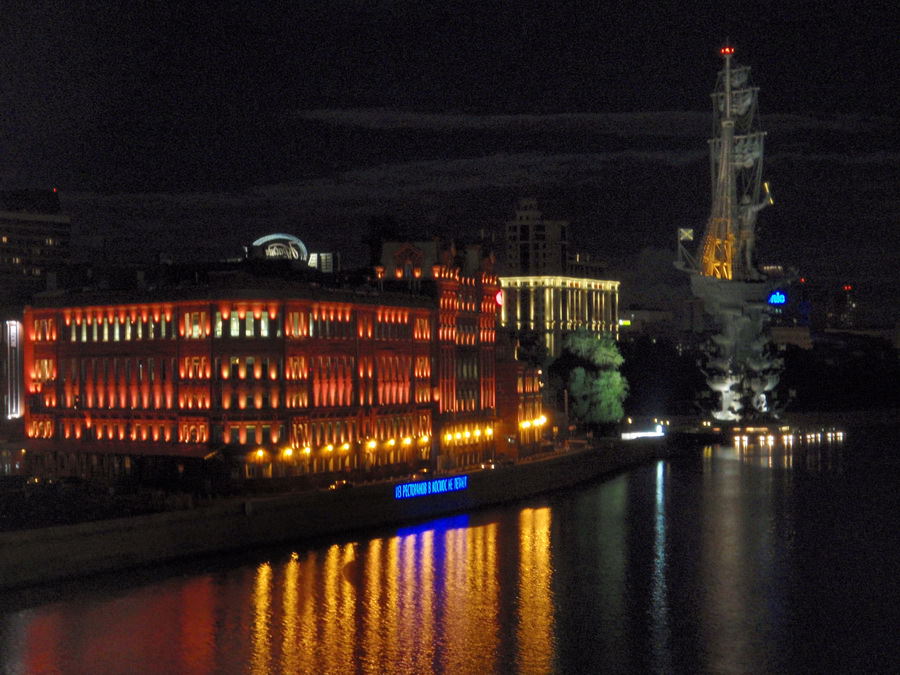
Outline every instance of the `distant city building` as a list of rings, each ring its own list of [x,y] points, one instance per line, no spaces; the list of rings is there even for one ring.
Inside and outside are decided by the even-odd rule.
[[[309,266],[322,272],[328,274],[339,272],[341,268],[340,263],[340,254],[335,252],[313,252],[309,254]]]
[[[598,335],[607,333],[618,338],[618,294],[620,282],[615,281],[555,276],[530,276],[512,277],[506,276],[499,279],[503,292],[503,302],[501,310],[501,322],[503,326],[515,331],[532,330],[543,336],[549,355],[554,358],[560,354],[565,335],[582,327]]]
[[[387,241],[382,243],[380,262],[375,271],[380,278],[402,280],[414,285],[422,279],[434,279],[434,270],[443,267],[457,268],[462,275],[494,274],[494,258],[492,253],[480,243],[469,243],[458,247],[455,242],[435,238],[425,241]]]
[[[605,262],[594,259],[588,254],[582,253],[570,253],[567,258],[566,271],[567,276],[593,278],[601,278],[605,275],[607,266]]]
[[[856,327],[857,303],[854,286],[848,283],[844,283],[837,289],[833,291],[828,299],[828,307],[826,317],[826,324],[828,328],[843,329],[851,329]]]
[[[675,316],[673,310],[649,309],[640,309],[631,308],[620,311],[618,322],[619,330],[621,335],[634,334],[651,334],[668,335],[675,332]]]
[[[545,220],[534,198],[526,198],[519,201],[514,218],[505,224],[505,253],[502,270],[503,274],[524,275],[552,275],[561,276],[567,274],[568,246],[567,230],[569,224],[566,220]]]
[[[620,282],[601,279],[606,265],[579,252],[571,251],[568,240],[568,221],[545,220],[534,198],[519,200],[514,219],[505,224],[505,257],[501,265],[500,283],[503,289],[502,325],[514,331],[531,330],[542,335],[550,357],[556,357],[560,354],[564,337],[569,332],[583,327],[598,334],[605,333],[618,336],[618,294]]]
[[[798,325],[794,326],[784,325],[772,325],[770,328],[770,334],[772,342],[780,348],[790,345],[796,346],[802,349],[807,350],[812,349],[813,345],[812,335],[808,325]]]
[[[48,272],[68,259],[71,225],[69,217],[62,213],[57,190],[0,190],[0,305],[21,307],[28,299],[31,294],[45,287]]]

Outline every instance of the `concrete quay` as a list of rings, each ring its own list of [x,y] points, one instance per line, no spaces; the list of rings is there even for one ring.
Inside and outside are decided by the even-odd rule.
[[[569,487],[654,460],[665,458],[676,452],[661,439],[648,439],[636,442],[598,441],[593,448],[552,454],[546,458],[467,473],[466,489],[395,499],[396,482],[365,484],[342,490],[295,493],[274,496],[230,499],[187,510],[46,528],[0,533],[0,588],[22,587],[107,571],[150,565],[155,563],[285,542],[295,542],[316,537],[417,521],[521,499]]]

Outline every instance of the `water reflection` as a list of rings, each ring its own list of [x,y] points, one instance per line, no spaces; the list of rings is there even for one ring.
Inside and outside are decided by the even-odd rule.
[[[547,507],[536,509],[526,508],[521,511],[519,521],[519,553],[520,559],[519,582],[519,618],[516,636],[519,647],[517,663],[520,673],[550,673],[554,655],[554,621],[551,586],[552,569],[550,557],[551,545],[550,529],[551,523],[551,510]]]
[[[668,591],[666,549],[666,534],[665,485],[666,463],[661,461],[656,464],[654,530],[654,554],[651,595],[652,639],[654,669],[658,672],[671,672],[669,610],[667,595]]]
[[[0,613],[0,671],[9,672],[346,673],[464,673],[797,671],[796,652],[815,660],[817,635],[804,627],[837,624],[854,598],[835,590],[834,578],[865,574],[893,575],[878,514],[887,512],[867,475],[865,511],[853,517],[851,498],[837,499],[824,489],[845,484],[844,438],[767,435],[729,446],[708,446],[691,461],[657,463],[597,484],[522,505],[439,520],[356,541],[340,541],[309,550],[287,550],[265,560],[236,559],[215,572],[196,567],[191,573],[141,582],[120,574],[86,585],[58,601]],[[828,639],[852,656],[860,635],[852,644],[833,629]],[[857,617],[874,601],[870,594],[857,601]],[[838,555],[864,555],[871,550],[877,558],[842,560]],[[868,636],[879,634],[870,621]]]
[[[786,469],[801,468],[810,471],[840,472],[842,468],[843,450],[846,433],[840,430],[793,431],[786,428],[768,431],[764,433],[746,433],[734,435],[732,446],[716,447],[717,454],[723,458],[734,457],[747,464],[756,464],[765,468],[781,467]],[[704,451],[704,458],[712,458],[713,446],[708,446]]]

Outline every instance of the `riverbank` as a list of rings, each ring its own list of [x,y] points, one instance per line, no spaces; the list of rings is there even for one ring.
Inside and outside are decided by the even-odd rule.
[[[631,443],[599,442],[591,449],[554,454],[535,461],[450,476],[467,478],[450,491],[437,484],[433,493],[397,499],[395,495],[396,482],[367,484],[337,491],[321,491],[252,498],[231,499],[188,510],[46,528],[0,533],[0,588],[32,585],[61,579],[191,557],[422,520],[521,499],[569,487],[657,459],[669,457],[674,451],[661,438]]]

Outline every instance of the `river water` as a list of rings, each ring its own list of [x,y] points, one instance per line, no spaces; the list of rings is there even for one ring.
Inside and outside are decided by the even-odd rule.
[[[849,431],[843,436],[781,438],[705,448],[693,459],[655,463],[603,481],[515,505],[344,538],[109,575],[0,595],[0,665],[5,673],[382,673],[799,672],[897,672],[900,602],[900,468],[895,431]]]

